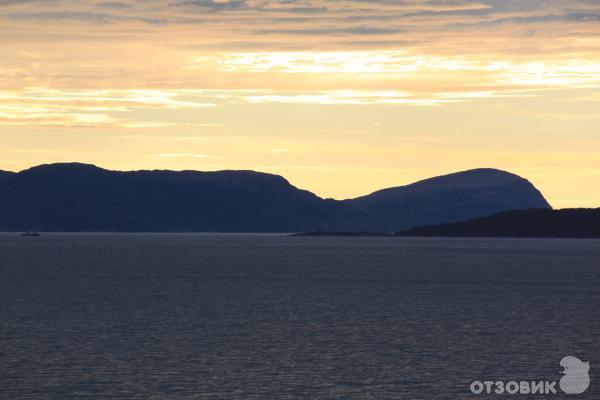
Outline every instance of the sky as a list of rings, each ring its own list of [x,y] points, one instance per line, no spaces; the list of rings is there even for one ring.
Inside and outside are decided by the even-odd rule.
[[[118,1],[0,0],[0,169],[17,171],[42,163],[79,161],[119,170],[146,169],[207,170],[250,169],[283,175],[294,185],[325,197],[348,198],[446,173],[482,167],[505,169],[527,178],[539,188],[554,207],[600,207],[600,0],[587,0],[128,0]]]

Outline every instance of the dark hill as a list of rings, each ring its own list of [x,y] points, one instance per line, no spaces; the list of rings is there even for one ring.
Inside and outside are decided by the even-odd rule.
[[[480,218],[465,222],[432,226],[418,227],[396,234],[400,236],[414,236],[465,237],[546,237],[569,238],[600,238],[600,209],[578,209],[546,210],[535,209],[531,210],[518,210],[501,213],[493,216]]]
[[[16,174],[13,172],[4,171],[0,170],[0,180],[6,179],[14,175]]]
[[[385,190],[356,200],[340,201],[321,198],[307,191],[298,189],[280,176],[250,171],[199,172],[195,171],[135,171],[131,172],[109,171],[92,165],[73,163],[42,165],[17,173],[0,174],[0,230],[9,231],[197,231],[252,232],[351,231],[394,231],[426,223],[438,223],[488,215],[504,210],[548,206],[539,192],[527,181],[514,175],[494,170],[477,170],[440,177],[399,188]]]
[[[478,217],[492,215],[506,210],[537,208],[551,208],[540,192],[528,181],[514,174],[494,169],[477,169],[428,179],[410,185],[381,190],[370,195],[346,201],[346,203],[364,211],[372,217],[373,224],[370,229],[380,231],[392,231],[416,226],[463,221]]]
[[[353,220],[355,212],[331,200],[323,200],[309,192],[297,189],[280,176],[247,171],[200,172],[147,171],[123,172],[110,171],[86,164],[54,164],[30,168],[0,183],[0,227],[4,230],[79,231],[261,231],[285,232],[299,230],[328,229]]]

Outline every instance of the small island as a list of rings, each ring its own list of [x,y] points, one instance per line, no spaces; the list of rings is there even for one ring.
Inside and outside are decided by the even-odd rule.
[[[600,238],[600,209],[585,209],[567,209],[557,210],[539,209],[519,210],[504,212],[488,217],[478,218],[463,222],[417,227],[396,233],[400,237],[500,237],[523,238]]]

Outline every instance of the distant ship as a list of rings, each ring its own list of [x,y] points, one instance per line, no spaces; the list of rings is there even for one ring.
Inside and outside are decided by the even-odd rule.
[[[38,232],[24,232],[26,233],[21,233],[20,236],[25,237],[38,237],[42,235]]]

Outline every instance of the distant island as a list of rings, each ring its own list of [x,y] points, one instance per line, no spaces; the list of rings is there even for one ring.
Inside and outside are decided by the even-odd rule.
[[[37,166],[17,173],[0,171],[0,231],[33,232],[63,231],[80,232],[265,232],[281,233],[298,232],[378,232],[391,233],[420,226],[463,221],[516,209],[551,208],[540,192],[527,180],[508,172],[488,168],[465,171],[428,179],[408,185],[385,189],[365,196],[346,200],[324,199],[308,191],[296,188],[281,176],[251,171],[223,171],[213,172],[157,170],[147,171],[110,171],[93,165],[76,163],[62,163]]]
[[[441,237],[512,237],[535,238],[600,238],[600,208],[596,209],[578,209],[546,210],[542,209],[520,210],[504,212],[493,216],[474,219],[466,222],[417,227],[397,233],[396,236]]]

